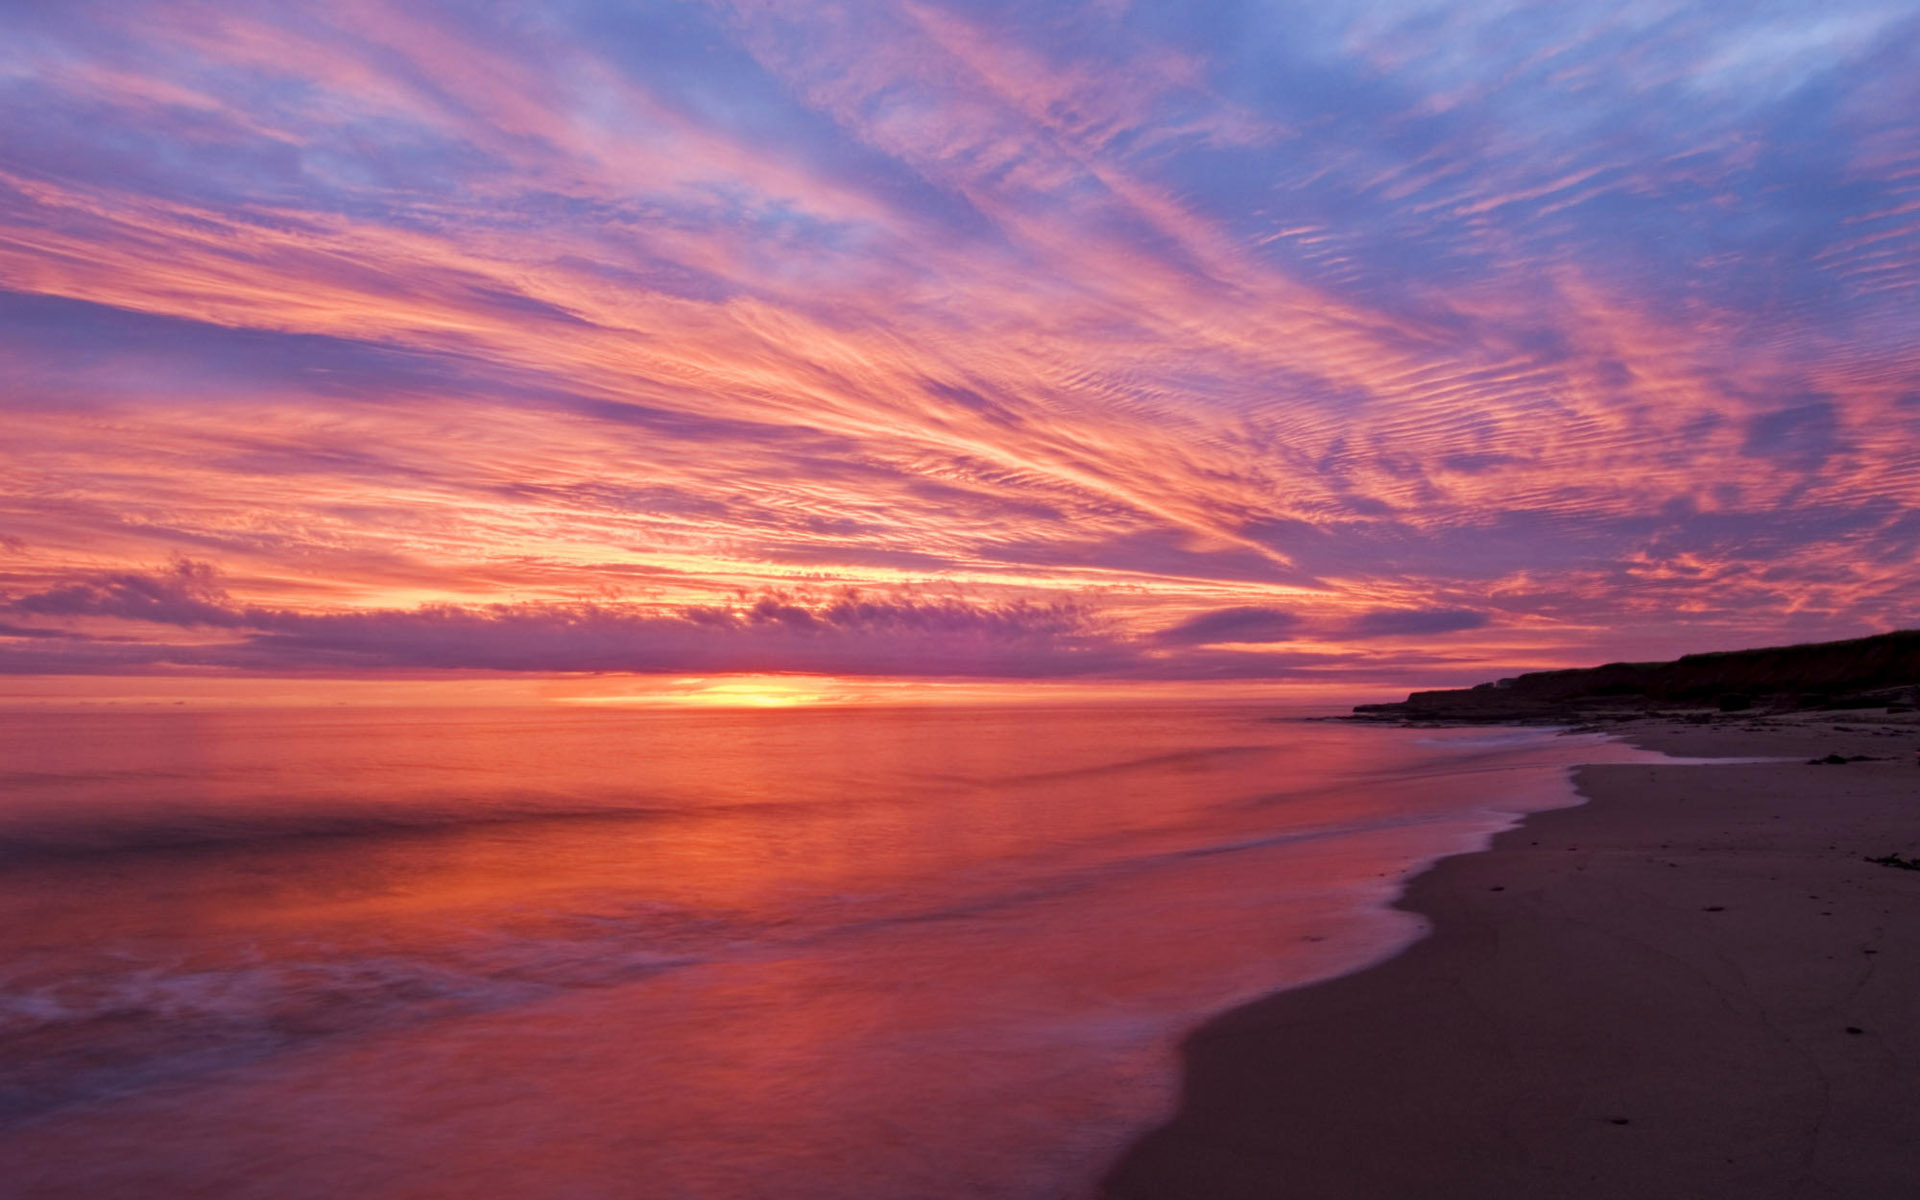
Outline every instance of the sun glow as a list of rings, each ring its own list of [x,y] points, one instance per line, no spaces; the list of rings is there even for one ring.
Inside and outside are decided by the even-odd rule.
[[[821,703],[826,697],[821,693],[794,685],[770,682],[744,681],[714,684],[681,698],[683,704],[765,708],[792,707]]]
[[[701,677],[653,681],[640,677],[624,680],[618,690],[554,696],[559,703],[601,706],[632,706],[786,708],[826,704],[857,703],[861,698],[833,685],[838,681],[822,678],[749,675],[738,677],[705,678]]]

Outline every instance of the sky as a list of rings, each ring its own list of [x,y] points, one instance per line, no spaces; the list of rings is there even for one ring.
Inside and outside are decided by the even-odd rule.
[[[1514,670],[1867,634],[1920,622],[1920,11],[1905,1],[1168,3],[382,0],[282,3],[15,0],[0,7],[0,662],[6,697],[152,691],[152,680],[580,683],[568,696],[794,696],[1293,687],[1379,689],[1470,683]]]

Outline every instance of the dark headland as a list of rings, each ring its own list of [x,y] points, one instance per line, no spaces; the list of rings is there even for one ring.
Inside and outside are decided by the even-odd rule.
[[[1709,765],[1599,765],[1576,772],[1587,805],[1536,814],[1482,851],[1445,860],[1414,881],[1398,904],[1429,922],[1432,934],[1394,959],[1352,975],[1271,997],[1214,1019],[1184,1042],[1184,1088],[1174,1117],[1136,1143],[1103,1181],[1111,1200],[1428,1200],[1611,1200],[1622,1197],[1806,1200],[1920,1195],[1920,883],[1920,720],[1911,693],[1920,680],[1920,632],[1525,676],[1487,688],[1425,693],[1360,714],[1365,719],[1428,721],[1606,721],[1635,744],[1683,756],[1774,759]]]
[[[1756,708],[1768,710],[1914,708],[1920,675],[1920,630],[1903,630],[1857,639],[1685,656],[1670,662],[1643,663],[1621,662],[1590,668],[1533,672],[1464,689],[1416,692],[1400,703],[1357,706],[1354,713],[1362,718],[1494,722],[1555,722],[1638,715],[1657,708],[1702,707],[1735,713]]]

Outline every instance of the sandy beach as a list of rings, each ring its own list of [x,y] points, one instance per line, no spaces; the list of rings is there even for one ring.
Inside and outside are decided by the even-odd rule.
[[[1324,984],[1277,995],[1210,1021],[1185,1042],[1185,1083],[1177,1115],[1133,1146],[1105,1181],[1110,1198],[1630,1197],[1883,1197],[1920,1195],[1920,872],[1865,861],[1870,857],[1920,855],[1920,728],[1911,715],[1820,714],[1633,722],[1621,732],[1642,746],[1688,757],[1787,757],[1787,763],[1583,767],[1576,779],[1589,804],[1535,815],[1484,852],[1448,859],[1415,881],[1399,903],[1432,923],[1432,935],[1383,965]],[[1864,761],[1807,765],[1830,754]]]

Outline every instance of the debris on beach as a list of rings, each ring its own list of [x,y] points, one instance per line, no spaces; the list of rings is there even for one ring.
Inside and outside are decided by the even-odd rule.
[[[1920,871],[1920,858],[1903,858],[1895,854],[1889,854],[1879,857],[1867,857],[1865,861],[1898,869]]]

